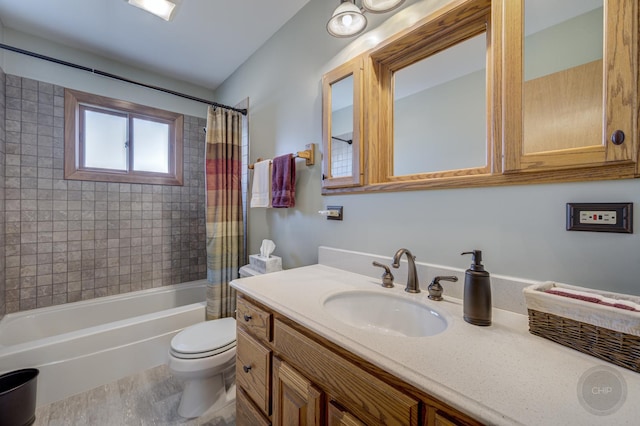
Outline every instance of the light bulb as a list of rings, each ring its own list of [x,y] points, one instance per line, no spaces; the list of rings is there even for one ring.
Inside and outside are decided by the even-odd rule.
[[[350,37],[358,34],[365,30],[367,22],[366,18],[358,6],[357,7],[353,1],[343,1],[334,11],[331,18],[327,24],[327,31],[332,35],[336,37]]]

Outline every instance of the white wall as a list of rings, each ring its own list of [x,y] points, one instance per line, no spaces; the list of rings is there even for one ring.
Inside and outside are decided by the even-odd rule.
[[[2,67],[5,73],[33,79],[99,95],[111,97],[197,117],[206,117],[207,108],[205,104],[181,98],[155,90],[134,85],[28,56],[10,51],[0,50],[4,56]],[[168,78],[121,63],[117,63],[91,53],[71,48],[8,28],[4,28],[4,44],[87,67],[110,73],[133,80],[206,99],[213,99],[213,92],[208,89],[181,81]]]
[[[321,164],[308,167],[298,161],[297,204],[295,209],[254,209],[250,211],[249,251],[256,254],[263,238],[273,238],[286,268],[316,263],[318,246],[322,245],[392,256],[399,247],[408,247],[420,261],[465,268],[470,260],[459,253],[475,248],[484,250],[485,265],[490,272],[538,280],[550,280],[640,295],[640,240],[638,235],[571,232],[565,230],[565,202],[635,202],[636,229],[640,228],[637,211],[640,207],[640,180],[607,181],[592,183],[559,184],[329,196],[321,196]],[[423,0],[408,3],[407,7],[378,27],[353,40],[339,40],[328,35],[325,29],[326,22],[337,2],[322,0],[312,0],[216,91],[217,101],[229,103],[249,95],[252,106],[250,113],[251,161],[259,157],[270,157],[303,149],[306,142],[321,143],[321,78],[324,73],[392,33],[415,21],[446,1]],[[328,221],[316,213],[327,205],[344,205],[344,222]],[[421,277],[423,283],[433,277]],[[371,19],[385,19],[367,15]]]

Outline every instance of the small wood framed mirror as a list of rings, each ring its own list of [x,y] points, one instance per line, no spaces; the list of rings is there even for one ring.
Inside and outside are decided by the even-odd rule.
[[[361,158],[363,112],[362,103],[362,73],[363,61],[362,57],[357,57],[324,75],[322,83],[323,93],[323,174],[322,188],[330,188],[351,187],[362,185],[362,156]]]

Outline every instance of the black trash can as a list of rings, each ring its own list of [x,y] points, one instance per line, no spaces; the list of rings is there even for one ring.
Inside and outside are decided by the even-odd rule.
[[[0,426],[15,426],[32,425],[35,421],[36,398],[37,386],[37,377],[39,373],[38,369],[29,368],[15,371],[0,375]]]

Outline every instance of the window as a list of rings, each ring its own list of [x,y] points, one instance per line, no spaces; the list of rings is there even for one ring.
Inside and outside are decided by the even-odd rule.
[[[110,98],[66,89],[65,94],[65,178],[79,180],[177,185],[182,185],[183,177],[182,163],[183,115]]]

